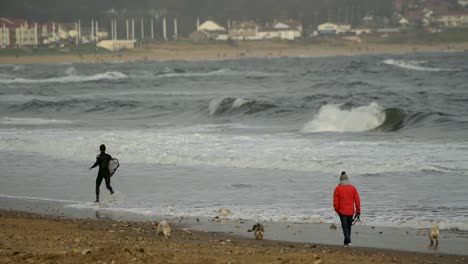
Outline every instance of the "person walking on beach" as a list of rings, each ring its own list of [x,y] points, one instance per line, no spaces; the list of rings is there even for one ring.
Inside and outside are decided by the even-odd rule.
[[[105,181],[106,187],[110,192],[112,196],[114,192],[110,184],[110,175],[108,167],[109,163],[109,161],[113,159],[112,158],[110,154],[105,153],[106,147],[103,143],[101,146],[100,144],[100,154],[97,155],[96,160],[96,162],[88,169],[90,170],[96,167],[97,166],[99,166],[99,169],[98,174],[96,180],[96,199],[95,203],[99,203],[100,186],[102,182],[103,178]]]
[[[360,198],[357,190],[354,186],[349,183],[348,177],[344,171],[341,173],[339,185],[335,188],[334,192],[333,203],[335,211],[339,215],[343,231],[344,237],[344,246],[347,247],[351,246],[351,227],[353,223],[353,217],[356,213],[356,218],[360,216]]]

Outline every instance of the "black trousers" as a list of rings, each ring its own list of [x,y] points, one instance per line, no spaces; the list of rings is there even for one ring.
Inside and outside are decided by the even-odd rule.
[[[339,214],[340,219],[344,236],[344,245],[347,245],[351,243],[351,229],[353,220],[353,216],[351,214],[351,216]]]
[[[104,170],[100,170],[96,179],[96,197],[98,201],[99,199],[100,189],[100,185],[101,185],[103,178],[105,181],[106,187],[113,195],[113,190],[110,184],[110,175],[108,170],[106,169]]]

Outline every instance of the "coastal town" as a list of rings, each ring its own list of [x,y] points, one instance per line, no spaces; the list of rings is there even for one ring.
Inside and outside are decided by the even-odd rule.
[[[72,22],[53,21],[43,22],[38,22],[23,18],[0,17],[0,45],[1,49],[29,47],[65,48],[70,46],[91,45],[112,51],[117,51],[134,48],[146,43],[166,41],[188,40],[193,42],[210,41],[228,42],[237,41],[285,40],[290,41],[305,40],[324,37],[333,37],[356,43],[361,43],[364,36],[370,35],[384,39],[394,35],[412,32],[438,33],[456,29],[462,30],[468,28],[468,0],[451,1],[429,0],[394,0],[392,16],[381,16],[373,14],[372,10],[366,10],[355,8],[348,10],[329,10],[324,19],[319,19],[317,12],[311,11],[314,23],[305,25],[300,19],[288,18],[280,18],[269,21],[260,21],[254,18],[245,20],[226,19],[222,21],[215,19],[199,17],[192,23],[193,30],[181,33],[179,29],[181,25],[177,17],[155,16],[133,17],[121,15],[119,11],[114,9],[109,9],[104,16],[89,20],[79,19]]]

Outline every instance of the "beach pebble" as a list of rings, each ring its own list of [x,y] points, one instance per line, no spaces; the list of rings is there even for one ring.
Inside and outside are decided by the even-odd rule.
[[[320,259],[316,259],[318,260],[313,261],[313,264],[319,264],[323,261]]]

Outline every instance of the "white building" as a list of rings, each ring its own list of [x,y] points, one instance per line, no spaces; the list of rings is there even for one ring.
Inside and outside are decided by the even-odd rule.
[[[325,23],[318,26],[318,31],[320,35],[336,35],[351,32],[351,26],[346,24],[342,24],[340,25],[332,23]]]
[[[232,25],[231,26],[229,30],[229,38],[236,40],[253,40],[262,39],[259,35],[259,29],[260,27],[256,22],[252,21],[240,21],[242,22],[237,22]]]
[[[27,24],[19,26],[15,29],[15,33],[16,45],[19,46],[37,45],[38,44],[37,33],[36,35],[37,30],[34,28],[29,28]]]
[[[8,28],[2,26],[1,28],[0,26],[0,47],[4,48],[10,45],[10,32]]]
[[[446,12],[448,13],[436,14],[434,17],[434,22],[443,26],[448,27],[461,27],[468,26],[468,12]]]
[[[303,29],[301,24],[297,21],[290,20],[286,20],[284,21],[277,21],[277,22],[273,24],[273,29],[275,29],[278,33],[280,38],[283,39],[293,40],[302,36]]]

